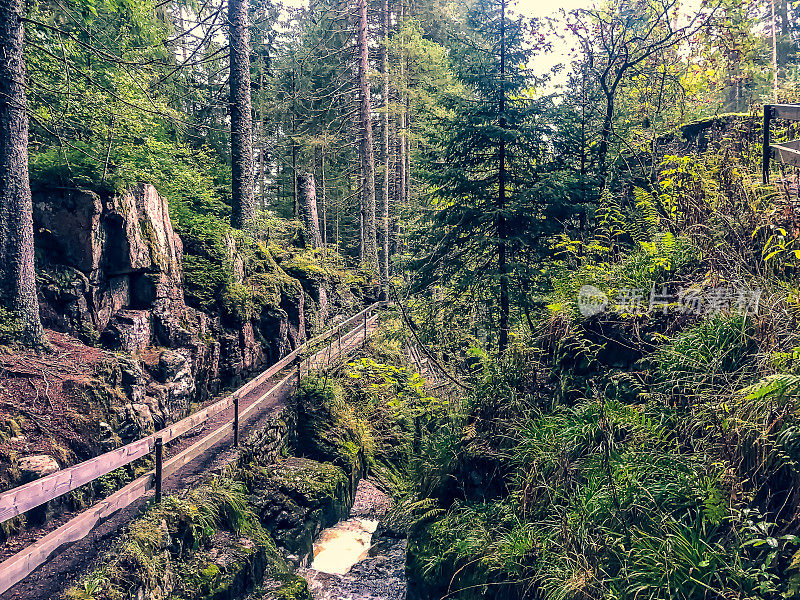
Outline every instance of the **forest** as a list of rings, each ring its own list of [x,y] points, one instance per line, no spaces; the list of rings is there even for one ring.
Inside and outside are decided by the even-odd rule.
[[[0,600],[459,600],[776,600],[800,597],[800,5],[792,0],[196,0],[0,0]]]

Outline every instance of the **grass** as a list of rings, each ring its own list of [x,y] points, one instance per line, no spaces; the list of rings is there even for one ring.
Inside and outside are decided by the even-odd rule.
[[[589,241],[556,240],[560,258],[542,266],[550,301],[516,328],[513,347],[503,360],[476,351],[481,360],[459,359],[450,367],[466,372],[472,388],[438,416],[412,458],[415,501],[435,502],[425,526],[410,528],[408,568],[425,595],[452,598],[645,599],[649,600],[757,598],[767,600],[796,597],[800,591],[800,461],[800,341],[797,334],[797,278],[791,239],[776,240],[765,232],[783,231],[784,204],[778,193],[755,185],[743,165],[730,166],[718,157],[687,160],[671,157],[652,196],[635,189],[632,207],[606,197]],[[574,304],[581,285],[593,284],[613,299],[621,289],[695,288],[704,292],[737,286],[761,290],[761,310],[744,315],[730,309],[689,316],[672,309],[654,314],[621,311],[584,319]],[[434,304],[419,297],[412,306],[419,320],[437,312]],[[647,206],[654,197],[667,212]],[[465,332],[448,332],[447,339],[458,339]],[[442,340],[442,353],[452,349]]]

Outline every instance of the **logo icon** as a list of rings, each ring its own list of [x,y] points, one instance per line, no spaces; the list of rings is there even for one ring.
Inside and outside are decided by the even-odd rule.
[[[603,292],[593,285],[583,285],[580,289],[578,294],[577,305],[580,313],[585,317],[589,317],[603,312],[608,304],[608,297]]]

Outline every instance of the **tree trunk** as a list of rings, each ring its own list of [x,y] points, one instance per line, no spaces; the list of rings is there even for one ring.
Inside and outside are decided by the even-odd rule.
[[[4,304],[15,313],[22,326],[22,341],[29,345],[40,345],[46,342],[40,318],[35,281],[32,205],[28,168],[28,122],[26,114],[25,73],[23,46],[22,0],[0,0],[0,46],[3,50],[3,58],[0,62],[0,257],[0,273],[2,277],[0,292]]]
[[[498,345],[498,350],[501,355],[505,352],[508,344],[510,306],[509,301],[509,286],[506,254],[507,250],[507,242],[506,219],[504,213],[506,206],[506,145],[503,137],[500,141],[499,154],[499,169],[498,178],[499,184],[497,225],[498,243],[498,268],[500,279],[500,311]],[[501,38],[500,61],[500,82],[501,86],[499,103],[500,125],[501,130],[506,127],[505,108],[505,11],[506,5],[505,0],[501,1]]]
[[[327,248],[327,203],[325,181],[325,151],[324,148],[321,150],[320,171],[321,197],[322,211],[322,241],[323,247]]]
[[[356,182],[356,189],[359,194],[359,203],[360,207],[359,216],[360,231],[359,235],[360,243],[360,265],[364,266],[366,263],[366,243],[365,224],[366,202],[364,197],[366,187],[363,183],[364,179],[364,174],[363,162],[359,162],[359,176]]]
[[[389,185],[390,163],[389,132],[389,81],[388,58],[389,28],[389,0],[383,0],[383,44],[381,57],[382,67],[382,91],[384,110],[382,117],[382,147],[384,168],[383,175],[381,214],[380,224],[381,234],[380,276],[381,282],[381,293],[384,298],[388,292],[389,270]]]
[[[293,207],[292,216],[295,220],[299,215],[298,211],[299,207],[298,202],[298,189],[297,166],[297,145],[292,141],[292,181]]]
[[[363,172],[363,191],[362,195],[363,209],[364,247],[364,265],[368,271],[375,272],[378,266],[375,213],[376,213],[375,176],[375,167],[370,99],[370,90],[368,74],[369,67],[368,56],[369,50],[367,42],[367,0],[358,0],[358,42],[360,55],[359,70],[360,104],[361,134],[361,157]]]
[[[251,111],[249,22],[248,11],[248,0],[229,0],[230,87],[231,141],[232,197],[232,226],[239,229],[249,226],[255,217],[255,200],[253,184],[252,119]]]
[[[316,190],[314,177],[313,173],[302,173],[298,175],[299,207],[301,211],[303,223],[311,246],[318,249],[322,243],[319,225],[316,196]]]
[[[395,210],[397,217],[396,221],[395,238],[397,247],[396,252],[402,252],[401,223],[401,218],[406,202],[407,179],[406,174],[406,147],[407,107],[405,90],[406,84],[406,59],[402,43],[401,46],[399,63],[400,71],[399,115],[398,134],[398,151],[399,155],[397,166],[397,206]],[[405,24],[405,0],[401,0],[400,11],[400,28]]]
[[[606,167],[608,150],[611,134],[613,120],[614,100],[614,91],[605,92],[606,98],[606,109],[600,135],[600,142],[598,146],[598,163],[600,190],[600,195],[604,191],[607,179]]]
[[[261,210],[266,210],[267,206],[266,197],[266,176],[265,165],[266,143],[265,114],[264,99],[264,72],[265,68],[263,56],[259,57],[259,103],[260,123],[259,127],[260,139],[260,149],[259,158],[260,162],[259,169],[259,184]]]

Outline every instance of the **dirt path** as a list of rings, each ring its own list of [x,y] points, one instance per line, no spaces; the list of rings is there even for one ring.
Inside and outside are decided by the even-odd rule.
[[[85,573],[91,569],[99,557],[109,550],[122,528],[136,517],[153,496],[151,492],[102,522],[80,541],[61,548],[42,566],[0,596],[0,600],[33,600],[58,598]],[[163,480],[163,490],[167,493],[194,486],[209,474],[235,459],[237,451],[232,447],[232,432],[204,453]],[[232,422],[233,410],[232,406],[165,447],[165,459],[178,454],[224,424]],[[277,391],[254,417],[240,423],[240,438],[245,439],[257,428],[268,421],[295,391],[295,384]],[[78,511],[60,516],[40,527],[8,541],[0,550],[0,561],[26,547],[74,517]],[[240,399],[240,414],[296,367],[292,366],[256,387]],[[342,337],[341,354],[348,354],[363,345],[363,333]],[[312,368],[320,368],[340,350],[335,340],[330,354],[321,350],[311,362]],[[376,324],[370,323],[369,334],[377,328]]]

